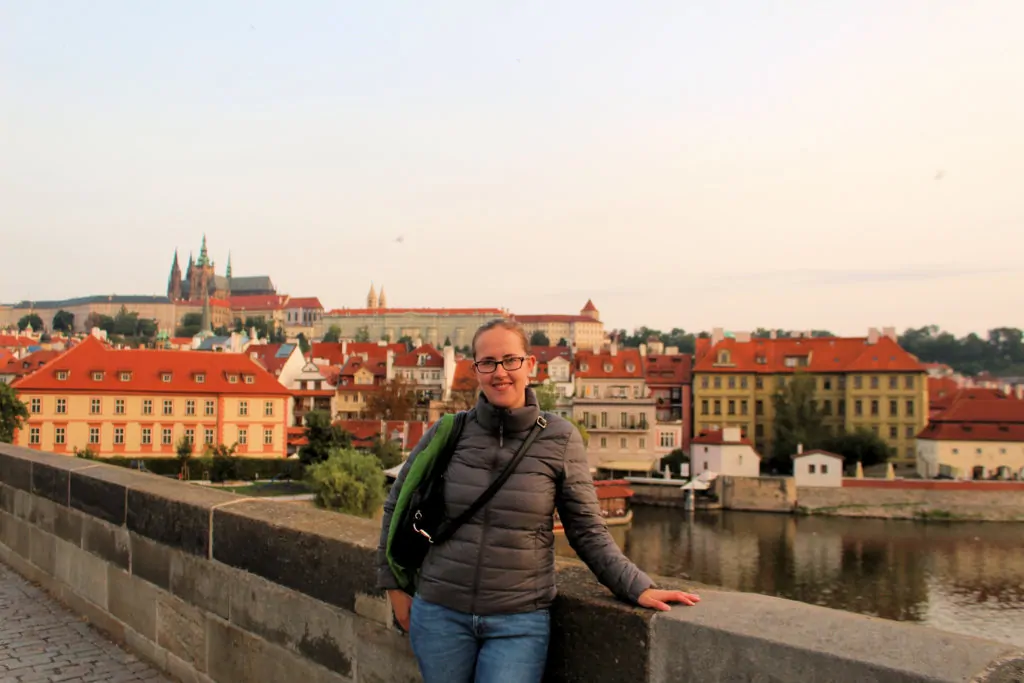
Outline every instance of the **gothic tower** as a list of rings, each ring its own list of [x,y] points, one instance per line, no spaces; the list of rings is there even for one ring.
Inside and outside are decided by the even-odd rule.
[[[173,301],[180,300],[182,293],[181,289],[182,279],[182,275],[178,260],[178,253],[176,249],[171,269],[168,283],[167,296]]]
[[[374,309],[378,308],[378,301],[375,289],[371,282],[371,287],[367,296],[367,309]]]
[[[387,301],[385,293],[383,286],[382,286],[379,297],[378,304],[379,309],[387,309]]]

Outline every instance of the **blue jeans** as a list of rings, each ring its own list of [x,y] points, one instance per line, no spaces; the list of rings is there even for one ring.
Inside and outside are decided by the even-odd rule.
[[[540,683],[544,672],[550,633],[550,617],[547,609],[518,614],[481,616],[459,612],[423,600],[417,595],[414,599],[411,611],[410,640],[425,683]]]

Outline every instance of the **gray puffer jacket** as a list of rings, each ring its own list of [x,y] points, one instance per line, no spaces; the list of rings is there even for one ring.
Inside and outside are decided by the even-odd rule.
[[[466,613],[481,615],[520,613],[549,607],[556,595],[553,517],[556,505],[570,545],[601,582],[621,599],[635,603],[642,592],[655,584],[622,553],[608,531],[599,507],[580,433],[569,421],[545,412],[548,424],[498,493],[445,543],[431,548],[422,566],[417,590],[424,600]],[[453,518],[470,506],[507,464],[541,414],[534,391],[527,389],[527,406],[511,411],[494,407],[482,396],[468,417],[447,473],[445,493],[448,518]],[[412,461],[433,436],[437,426],[428,431],[409,457],[385,503],[380,544],[377,553],[379,589],[398,589],[386,558],[385,543],[397,497]]]

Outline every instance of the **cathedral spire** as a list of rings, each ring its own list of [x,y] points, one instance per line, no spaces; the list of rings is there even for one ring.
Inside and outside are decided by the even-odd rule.
[[[385,291],[382,285],[379,296],[378,301],[378,307],[381,309],[387,309],[387,301]]]
[[[229,249],[226,271],[226,277],[229,281],[232,277],[231,253]]]
[[[205,232],[202,239],[201,248],[199,258],[196,264],[200,266],[205,266],[209,265],[209,261],[207,247]]]
[[[369,292],[367,296],[367,308],[372,309],[378,308],[378,301],[375,289],[371,281],[371,286]]]

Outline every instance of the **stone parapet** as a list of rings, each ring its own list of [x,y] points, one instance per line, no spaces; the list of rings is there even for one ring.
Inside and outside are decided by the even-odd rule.
[[[375,522],[284,503],[252,499],[90,461],[0,445],[0,560],[36,582],[102,630],[182,681],[236,681],[383,682],[420,680],[406,635],[394,626],[386,596],[373,587],[373,562],[378,528]],[[546,680],[559,682],[786,681],[930,682],[1019,680],[1024,655],[1009,645],[769,597],[704,589],[700,606],[656,614],[615,601],[578,562],[562,561],[558,568],[559,596],[552,610],[552,639]]]

